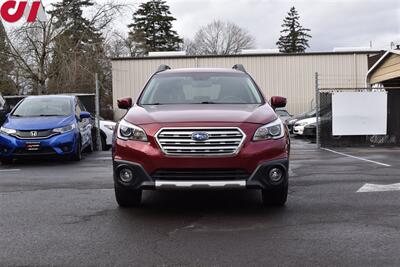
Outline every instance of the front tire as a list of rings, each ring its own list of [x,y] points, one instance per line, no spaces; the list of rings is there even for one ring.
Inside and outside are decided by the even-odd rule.
[[[140,206],[141,202],[142,194],[142,190],[134,190],[121,187],[121,186],[116,185],[114,186],[115,190],[115,194],[116,200],[119,206],[123,208],[135,207]]]
[[[94,152],[95,148],[95,143],[94,145],[93,138],[90,144],[87,148],[88,149],[86,149],[88,153],[90,153]]]
[[[287,200],[288,190],[288,184],[285,185],[278,188],[262,190],[262,200],[264,205],[269,206],[276,206],[280,207],[284,206]]]
[[[107,151],[109,148],[106,143],[106,138],[103,136],[101,136],[101,145],[102,151]]]
[[[72,160],[75,161],[81,161],[82,157],[82,153],[81,142],[80,138],[76,141],[78,142],[76,150],[73,156],[72,155]]]
[[[8,165],[13,163],[13,159],[7,158],[3,158],[0,160],[2,165]]]

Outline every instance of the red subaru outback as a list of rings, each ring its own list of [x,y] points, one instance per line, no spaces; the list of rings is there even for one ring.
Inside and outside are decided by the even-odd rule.
[[[150,79],[134,105],[130,97],[118,101],[119,108],[129,110],[118,124],[113,147],[113,163],[116,200],[121,207],[137,206],[141,203],[142,190],[185,189],[261,189],[263,202],[268,205],[284,205],[287,199],[288,189],[288,173],[290,142],[287,129],[273,110],[286,105],[286,99],[281,97],[272,97],[269,105],[257,85],[241,65],[236,65],[231,69],[180,69],[172,70],[163,64]]]

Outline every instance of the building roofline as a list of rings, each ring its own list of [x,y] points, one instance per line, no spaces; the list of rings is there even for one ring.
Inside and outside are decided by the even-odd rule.
[[[382,62],[383,61],[384,61],[389,54],[396,54],[400,55],[400,50],[389,50],[385,52],[379,59],[368,71],[366,76],[367,78],[367,82],[369,82],[369,77]]]
[[[346,55],[361,54],[363,55],[376,54],[386,50],[371,50],[369,51],[355,51],[333,52],[317,52],[295,53],[277,53],[249,54],[245,54],[223,55],[207,55],[187,56],[189,55],[183,56],[162,56],[150,57],[146,56],[136,57],[127,57],[111,58],[112,61],[137,60],[146,60],[161,59],[165,60],[172,59],[183,59],[206,58],[212,58],[235,57],[260,57],[283,56],[304,56],[327,55]]]

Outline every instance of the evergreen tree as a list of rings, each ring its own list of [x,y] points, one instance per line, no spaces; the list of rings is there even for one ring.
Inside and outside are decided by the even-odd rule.
[[[283,25],[282,23],[283,30],[281,30],[281,35],[277,43],[276,43],[278,47],[281,52],[290,53],[303,53],[309,46],[308,41],[312,36],[307,32],[310,32],[310,29],[304,28],[300,25],[299,21],[300,17],[294,6],[292,7],[285,18]]]
[[[164,0],[152,0],[141,4],[133,16],[133,23],[127,26],[130,28],[130,37],[133,42],[137,44],[143,55],[149,52],[164,51],[174,51],[179,50],[183,41],[178,35],[176,31],[172,29],[172,22],[176,20],[171,14],[169,7]]]
[[[64,42],[68,40],[67,45],[71,45],[71,48],[76,47],[76,49],[84,49],[84,45],[90,45],[97,42],[98,43],[102,41],[101,33],[95,27],[90,21],[83,17],[83,8],[94,6],[92,0],[62,0],[62,1],[53,5],[54,9],[48,13],[55,15],[56,20],[55,24],[57,28],[62,28],[63,32],[62,37],[64,37]]]
[[[4,95],[12,95],[16,93],[16,90],[15,85],[10,77],[10,75],[13,69],[13,65],[9,55],[8,56],[9,49],[6,38],[6,32],[1,20],[0,21],[0,92]]]
[[[83,9],[89,7],[93,6],[92,0],[64,0],[53,5],[54,9],[50,12],[56,18],[55,27],[62,32],[56,39],[55,42],[52,62],[50,67],[51,71],[50,79],[48,85],[50,93],[81,92],[87,93],[94,90],[93,74],[98,72],[101,76],[102,68],[100,62],[104,55],[102,34],[90,21],[83,16]]]

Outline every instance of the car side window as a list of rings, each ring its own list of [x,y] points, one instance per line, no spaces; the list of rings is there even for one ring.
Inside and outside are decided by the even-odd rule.
[[[75,106],[75,111],[77,118],[80,118],[80,115],[82,110],[77,102]]]
[[[85,107],[79,99],[78,97],[77,99],[77,103],[79,106],[81,110],[82,111],[86,111],[86,108]]]

